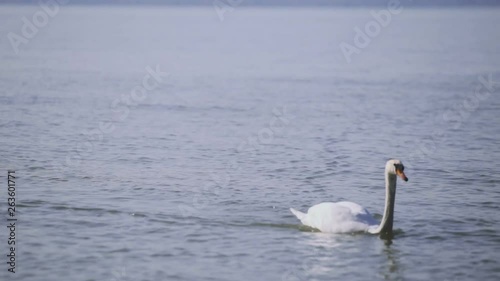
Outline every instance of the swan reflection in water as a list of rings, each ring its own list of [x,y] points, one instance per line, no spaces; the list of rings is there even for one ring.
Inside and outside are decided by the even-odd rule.
[[[296,264],[290,267],[288,271],[284,273],[281,279],[283,281],[302,281],[309,280],[323,276],[332,276],[331,271],[335,269],[340,262],[338,254],[342,251],[341,249],[343,240],[341,236],[318,232],[310,232],[311,229],[300,228],[307,237],[305,237],[297,243],[304,244],[302,249],[307,249],[307,253],[304,253],[304,257],[299,264]]]
[[[301,262],[290,267],[282,276],[281,280],[285,281],[326,280],[348,280],[354,277],[364,278],[374,278],[366,275],[374,271],[369,268],[375,268],[379,273],[375,279],[391,280],[403,280],[404,277],[400,251],[397,246],[396,240],[388,239],[378,239],[365,233],[361,233],[349,235],[343,234],[333,234],[317,232],[303,233],[307,236],[297,242],[303,244],[302,249],[307,249],[305,253],[301,253],[302,258]]]
[[[380,245],[381,256],[385,257],[386,263],[382,263],[380,267],[380,273],[382,277],[383,275],[384,280],[394,281],[399,280],[404,280],[404,268],[400,262],[401,255],[400,251],[397,247],[397,245],[393,244],[392,238],[388,238],[390,239],[385,240],[383,244]]]

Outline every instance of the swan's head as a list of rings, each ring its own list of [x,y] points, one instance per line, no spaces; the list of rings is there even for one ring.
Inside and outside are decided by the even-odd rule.
[[[386,164],[386,172],[398,176],[405,181],[408,181],[408,179],[405,174],[404,171],[404,166],[402,162],[400,160],[396,159],[390,159]]]

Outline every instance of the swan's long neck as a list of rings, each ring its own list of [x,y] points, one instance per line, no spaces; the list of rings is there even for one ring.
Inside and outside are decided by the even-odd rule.
[[[396,175],[388,173],[386,170],[385,175],[386,192],[385,203],[385,207],[383,217],[381,222],[378,228],[373,232],[382,235],[388,235],[392,234],[393,226],[393,220],[395,203],[396,183]]]

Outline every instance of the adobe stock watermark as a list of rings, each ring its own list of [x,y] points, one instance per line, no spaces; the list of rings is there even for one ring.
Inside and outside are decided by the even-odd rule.
[[[103,141],[104,135],[112,133],[116,128],[115,123],[122,122],[127,119],[131,112],[131,108],[137,106],[148,97],[148,93],[158,87],[170,74],[166,72],[162,72],[159,65],[156,65],[156,70],[149,66],[148,65],[145,69],[147,73],[142,79],[142,83],[132,88],[129,93],[121,95],[112,101],[110,105],[113,115],[110,121],[100,121],[94,129],[82,132],[82,133],[85,138],[76,143],[74,151],[69,155],[66,156],[64,166],[75,166],[80,164],[83,158],[91,154],[94,150],[94,145]]]
[[[15,54],[19,54],[20,49],[19,48],[22,44],[25,45],[38,34],[39,30],[44,27],[49,23],[50,19],[55,17],[60,11],[60,6],[68,4],[70,0],[51,0],[43,1],[43,0],[39,2],[39,8],[32,16],[30,20],[26,17],[22,17],[21,20],[23,24],[21,28],[20,33],[8,32],[7,37]]]
[[[376,11],[372,10],[370,13],[373,19],[369,21],[365,24],[363,30],[357,26],[353,28],[355,33],[353,40],[353,44],[348,43],[344,41],[339,44],[340,49],[347,63],[351,63],[353,54],[360,54],[361,50],[369,46],[373,38],[377,37],[380,33],[383,27],[387,27],[392,21],[393,15],[397,15],[401,13],[403,9],[399,0],[390,0],[387,5],[387,8],[382,10]]]
[[[220,172],[214,172],[210,173],[210,180],[193,195],[192,204],[182,204],[177,206],[182,216],[186,217],[200,213],[210,205],[210,201],[209,197],[213,195],[217,196],[221,190],[229,185],[233,173],[241,169],[237,159],[233,158],[228,164],[224,170]],[[278,135],[283,135],[285,127],[290,124],[291,117],[287,112],[287,108],[283,106],[281,108],[276,106],[273,110],[273,116],[266,127],[262,128],[255,134],[251,135],[240,143],[236,149],[237,155],[240,155],[244,153],[251,153],[251,157],[257,154],[255,153],[262,148],[262,146],[272,144]]]
[[[109,281],[122,281],[126,280],[127,276],[127,271],[125,267],[123,266],[112,270],[112,272],[111,272],[113,276]]]
[[[440,128],[428,136],[418,141],[415,149],[409,154],[408,158],[405,162],[411,166],[415,162],[427,158],[431,158],[433,154],[437,151],[440,144],[448,137],[449,133],[447,132],[449,129],[458,130],[466,120],[470,118],[472,113],[476,111],[479,108],[480,104],[490,98],[497,89],[493,86],[498,83],[493,81],[492,73],[478,76],[476,85],[473,92],[468,95],[462,100],[449,109],[444,111],[440,118],[445,124],[445,126]]]
[[[224,14],[229,11],[230,12],[234,11],[236,7],[240,5],[245,1],[243,0],[214,0],[213,2],[213,6],[218,16],[220,21],[223,22],[225,18],[224,19]]]

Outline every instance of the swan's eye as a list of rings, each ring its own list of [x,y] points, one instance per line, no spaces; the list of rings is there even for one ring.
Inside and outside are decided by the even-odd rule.
[[[395,169],[397,170],[404,171],[404,166],[400,164],[394,164]]]

